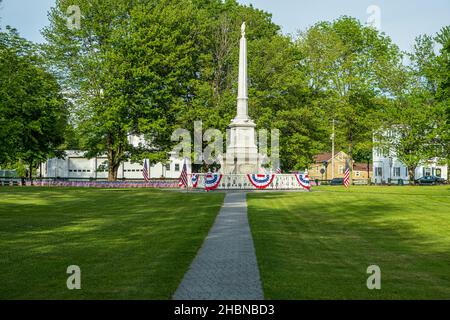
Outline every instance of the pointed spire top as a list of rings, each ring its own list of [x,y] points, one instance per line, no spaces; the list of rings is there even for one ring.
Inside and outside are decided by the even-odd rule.
[[[246,32],[245,34],[246,26],[246,22],[244,21],[241,26],[241,31],[242,37],[246,37],[245,36]]]

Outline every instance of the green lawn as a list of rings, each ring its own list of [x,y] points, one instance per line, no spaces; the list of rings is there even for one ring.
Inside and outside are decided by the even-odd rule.
[[[208,232],[223,202],[224,194],[200,193],[191,194],[143,189],[105,189],[17,187],[2,187],[0,191],[0,299],[169,299],[176,289]],[[78,265],[81,269],[81,290],[68,290],[66,286],[67,277],[66,270],[69,265]]]
[[[309,193],[257,193],[248,195],[249,217],[266,298],[273,299],[450,299],[450,187],[353,187],[346,191],[343,187],[320,187]],[[366,286],[367,277],[366,270],[369,265],[378,265],[381,269],[381,290],[368,290]]]

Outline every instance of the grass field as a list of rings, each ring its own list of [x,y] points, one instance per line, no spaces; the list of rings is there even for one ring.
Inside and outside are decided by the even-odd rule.
[[[169,299],[177,287],[208,232],[223,202],[224,194],[183,193],[141,189],[95,189],[19,187],[13,188],[2,187],[0,191],[0,299]],[[69,265],[78,265],[81,269],[81,290],[68,290],[66,286],[67,277],[66,270]]]
[[[310,193],[257,193],[248,195],[249,217],[266,298],[271,299],[450,299],[450,187],[353,187],[346,191],[343,187],[321,187]],[[368,265],[378,265],[381,269],[381,290],[368,290],[366,286]]]

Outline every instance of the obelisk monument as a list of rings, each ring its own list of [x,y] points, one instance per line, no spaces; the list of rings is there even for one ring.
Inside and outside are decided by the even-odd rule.
[[[239,64],[238,94],[237,101],[237,114],[229,126],[229,133],[227,141],[227,147],[226,154],[222,166],[222,172],[228,174],[240,174],[257,173],[259,166],[259,156],[256,141],[255,123],[248,117],[248,84],[247,61],[247,53],[246,26],[245,21],[241,27],[240,51]]]

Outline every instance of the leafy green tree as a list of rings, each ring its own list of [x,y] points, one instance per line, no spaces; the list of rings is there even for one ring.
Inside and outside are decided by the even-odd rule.
[[[197,14],[191,2],[186,0],[168,1],[170,0],[132,2],[124,0],[85,0],[75,1],[59,0],[50,13],[50,25],[44,32],[48,45],[46,49],[68,92],[73,97],[76,128],[80,133],[82,147],[88,151],[86,156],[91,157],[106,153],[108,160],[109,180],[117,180],[117,170],[122,162],[131,158],[138,160],[145,156],[154,161],[165,159],[171,146],[170,135],[175,124],[182,105],[191,99],[191,86],[197,75],[198,43]],[[67,8],[73,4],[78,5],[82,14],[79,28],[67,28]],[[135,147],[129,141],[129,135],[146,135],[148,143]]]
[[[15,29],[7,27],[5,32],[0,32],[0,142],[0,164],[12,164],[19,161],[28,166],[30,177],[36,165],[44,161],[50,156],[61,156],[60,146],[64,140],[64,134],[67,122],[67,105],[60,93],[60,88],[56,80],[43,66],[41,57],[31,43],[20,37]]]
[[[410,68],[411,81],[410,81],[405,94],[410,100],[415,98],[416,113],[423,113],[425,109],[430,111],[427,115],[428,119],[424,120],[424,126],[433,121],[433,130],[429,129],[427,130],[433,133],[423,142],[424,146],[417,142],[416,147],[419,153],[422,148],[422,161],[425,161],[427,157],[437,157],[448,165],[450,165],[450,125],[446,113],[450,101],[445,89],[445,84],[448,78],[448,63],[450,55],[448,53],[448,45],[450,42],[450,27],[445,27],[434,37],[423,35],[416,38],[414,49],[409,55],[411,61]],[[437,45],[442,46],[438,55],[435,49]],[[450,179],[450,175],[446,179]]]
[[[384,151],[385,154],[394,154],[408,169],[409,178],[413,181],[416,168],[422,163],[438,155],[439,145],[437,140],[439,129],[439,119],[438,110],[430,96],[421,92],[411,92],[407,96],[401,97],[392,104],[392,108],[388,112],[388,121],[386,121],[386,125],[376,132],[376,146]]]
[[[437,57],[439,69],[437,71],[439,75],[439,81],[437,91],[438,107],[440,115],[438,119],[443,120],[439,127],[440,131],[439,135],[439,139],[442,146],[443,153],[442,157],[446,159],[447,168],[450,168],[450,26],[443,27],[435,38],[436,42],[441,45],[440,55]],[[447,181],[450,181],[450,169],[448,172]]]
[[[319,102],[329,118],[323,125],[327,125],[329,120],[336,119],[336,136],[338,148],[346,146],[351,161],[356,147],[367,145],[372,138],[372,131],[379,123],[375,121],[380,108],[379,98],[394,93],[397,87],[401,87],[402,72],[400,51],[390,38],[374,29],[363,25],[356,19],[345,16],[331,22],[320,22],[299,35],[297,43],[304,57],[302,64],[306,69],[311,89],[318,93],[323,93]]]

